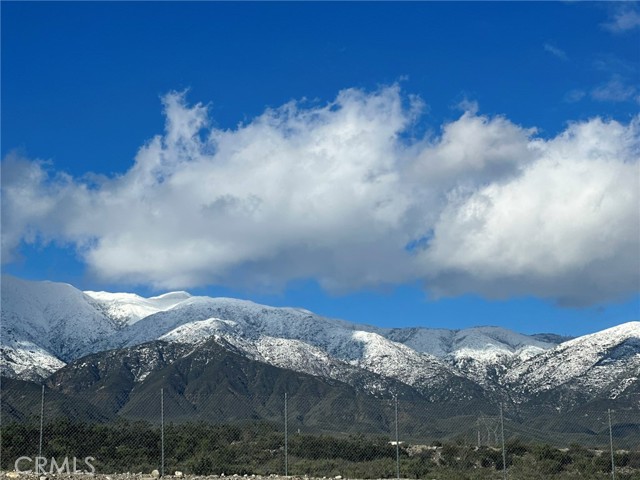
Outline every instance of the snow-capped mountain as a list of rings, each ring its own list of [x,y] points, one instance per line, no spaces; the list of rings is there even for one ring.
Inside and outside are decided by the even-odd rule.
[[[336,359],[387,376],[400,379],[409,385],[426,387],[451,375],[460,375],[481,383],[489,370],[498,366],[508,365],[511,361],[530,357],[556,345],[497,327],[480,327],[462,330],[431,329],[423,328],[389,329],[351,323],[319,316],[303,309],[269,307],[246,301],[224,298],[192,297],[169,310],[147,317],[122,334],[124,341],[120,346],[133,345],[158,338],[181,326],[186,326],[181,332],[193,336],[189,323],[208,320],[205,333],[201,332],[197,337],[202,338],[217,332],[264,345],[272,345],[272,352],[266,352],[268,358],[281,359],[289,354],[282,340],[297,340],[314,347]],[[181,341],[180,334],[174,331],[171,338],[175,341]],[[303,371],[311,373],[321,365]],[[277,337],[281,342],[268,341]],[[201,329],[206,324],[197,324]],[[289,368],[296,368],[289,363]]]
[[[3,333],[2,347],[0,349],[0,371],[4,376],[26,380],[38,381],[65,366],[64,362],[41,347],[29,341],[17,341],[7,338],[6,341]]]
[[[468,399],[486,392],[521,403],[546,392],[581,391],[581,400],[622,394],[640,378],[640,322],[634,322],[556,345],[554,335],[528,336],[497,327],[479,327],[461,330],[414,328],[388,329],[326,318],[300,308],[276,308],[236,299],[192,296],[185,292],[173,292],[150,298],[125,293],[81,292],[70,285],[48,282],[30,282],[6,276],[2,278],[2,346],[0,365],[5,376],[30,380],[41,379],[84,355],[109,350],[117,357],[118,351],[157,341],[178,345],[175,355],[189,355],[212,341],[248,359],[313,376],[343,382],[368,393],[382,393],[402,384],[428,398]],[[143,355],[131,381],[141,381],[158,366],[152,362],[145,366]]]
[[[85,291],[84,293],[96,301],[100,306],[108,317],[114,320],[121,326],[130,325],[152,314],[172,308],[191,297],[189,293],[181,291],[179,292],[173,292],[150,298],[145,298],[135,294],[127,293],[113,293],[105,292]]]
[[[118,330],[118,324],[104,313],[99,305],[88,296],[68,284],[49,282],[30,282],[11,277],[2,277],[0,331],[2,342],[1,365],[5,375],[31,379],[45,376],[64,365],[65,362],[96,350],[109,347],[108,339]]]
[[[591,397],[603,396],[614,399],[622,394],[629,388],[640,383],[640,322],[634,321],[565,342],[554,348],[516,364],[505,374],[504,381],[521,402],[535,395],[561,388]]]
[[[467,329],[457,330],[418,328],[404,328],[383,330],[386,337],[394,341],[402,343],[417,351],[431,354],[438,357],[454,356],[463,356],[471,352],[515,354],[522,351],[534,349],[538,352],[551,348],[556,344],[537,340],[531,336],[521,334],[498,327],[475,327]],[[482,353],[477,353],[473,356],[482,355]]]
[[[139,319],[174,306],[189,297],[185,292],[177,292],[147,299],[131,294],[112,294],[104,292],[82,292],[68,284],[53,282],[34,282],[3,275],[1,287],[1,311],[0,332],[2,340],[0,363],[4,375],[31,380],[44,378],[70,361],[90,353],[111,348],[116,334]]]
[[[536,355],[555,346],[555,343],[541,341],[532,337],[497,327],[488,327],[484,326],[458,330],[418,328],[392,329],[380,331],[384,336],[394,341],[399,342],[419,352],[427,353],[442,359],[466,377],[486,387],[490,386],[493,380],[514,363]]]
[[[409,385],[423,390],[451,382],[452,377],[463,377],[446,363],[430,354],[419,352],[401,343],[395,342],[374,331],[372,326],[360,331],[356,325],[315,315],[304,309],[267,307],[251,302],[225,298],[191,297],[175,307],[148,317],[133,325],[119,336],[121,347],[135,345],[159,338],[180,342],[192,343],[196,340],[203,341],[213,335],[218,335],[253,358],[278,366],[306,373],[334,378],[341,378],[355,367],[386,377],[393,378]]]

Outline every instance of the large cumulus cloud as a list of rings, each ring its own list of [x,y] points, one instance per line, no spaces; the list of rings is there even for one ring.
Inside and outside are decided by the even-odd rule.
[[[12,154],[4,159],[2,183],[2,260],[11,261],[22,242],[60,242],[73,244],[89,267],[107,281],[149,284],[159,288],[185,288],[207,284],[227,284],[276,289],[295,279],[313,278],[330,291],[344,291],[423,280],[426,289],[437,296],[472,292],[499,298],[514,295],[534,295],[570,304],[591,304],[636,292],[640,281],[640,171],[640,119],[625,124],[598,118],[571,124],[555,138],[545,138],[504,118],[479,115],[472,107],[436,133],[408,141],[422,103],[393,86],[374,92],[344,90],[329,105],[309,106],[293,102],[266,112],[248,123],[229,130],[211,129],[205,105],[188,106],[182,93],[165,95],[166,130],[141,147],[131,168],[120,176],[75,178],[55,171],[51,165]]]

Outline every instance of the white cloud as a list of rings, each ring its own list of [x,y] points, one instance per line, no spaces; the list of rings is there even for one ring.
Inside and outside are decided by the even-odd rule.
[[[609,81],[595,88],[591,92],[591,96],[594,100],[616,102],[624,102],[634,100],[637,91],[636,87],[625,82],[621,76],[614,75]]]
[[[330,105],[304,108],[293,102],[231,130],[210,129],[206,106],[188,106],[180,93],[165,96],[166,131],[142,146],[130,171],[93,185],[48,170],[48,165],[10,155],[3,162],[2,195],[2,258],[9,261],[21,242],[59,241],[74,244],[91,269],[107,281],[151,284],[159,288],[184,288],[211,283],[277,288],[296,278],[315,278],[328,290],[348,290],[424,279],[427,290],[444,296],[474,291],[492,297],[531,294],[571,303],[593,303],[637,291],[639,279],[638,119],[627,125],[596,119],[570,126],[563,134],[551,139],[538,138],[535,129],[523,128],[502,117],[485,117],[469,109],[457,120],[442,126],[440,134],[409,142],[403,134],[411,128],[422,103],[414,97],[408,103],[396,86],[371,93],[345,89]]]
[[[629,31],[634,29],[640,27],[640,13],[634,4],[630,2],[621,2],[616,5],[617,8],[614,11],[611,19],[603,25],[605,29],[615,33],[620,33]]]
[[[585,123],[571,125],[561,136],[535,145],[536,159],[518,177],[506,182],[494,182],[460,198],[453,197],[443,211],[434,228],[433,240],[422,256],[431,285],[446,294],[474,291],[492,297],[526,294],[555,299],[570,304],[588,304],[599,298],[614,296],[627,289],[632,291],[638,288],[640,277],[640,180],[638,166],[640,128],[637,119],[628,127],[595,119]]]
[[[568,60],[568,58],[566,52],[550,43],[545,43],[543,47],[544,47],[544,50],[550,53],[556,57],[562,60]]]

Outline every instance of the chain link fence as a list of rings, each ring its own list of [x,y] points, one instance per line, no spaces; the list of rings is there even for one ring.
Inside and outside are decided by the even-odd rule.
[[[109,407],[118,414],[109,416],[102,407],[93,411],[63,402],[43,387],[38,405],[27,416],[12,415],[7,406],[3,409],[0,465],[4,471],[18,470],[51,473],[70,471],[108,474],[157,471],[158,476],[175,474],[232,476],[269,475],[326,478],[502,479],[640,479],[640,412],[632,408],[577,409],[557,414],[524,412],[509,404],[472,409],[414,399],[361,397],[349,400],[331,396],[272,394],[261,396],[239,395],[230,391],[228,395],[188,394],[160,386],[157,391],[113,400]]]

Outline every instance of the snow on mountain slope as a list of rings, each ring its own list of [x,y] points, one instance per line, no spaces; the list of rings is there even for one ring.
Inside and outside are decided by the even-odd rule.
[[[184,292],[172,292],[155,297],[145,298],[135,294],[127,293],[116,293],[89,291],[85,291],[84,293],[94,299],[98,304],[102,306],[107,315],[121,325],[130,325],[152,314],[172,308],[191,297],[190,293]]]
[[[3,274],[1,286],[1,315],[0,330],[2,342],[0,364],[3,374],[15,377],[32,380],[45,377],[61,367],[67,362],[87,354],[107,349],[112,346],[114,335],[129,324],[154,313],[173,307],[190,297],[186,292],[174,292],[147,299],[131,294],[114,294],[103,292],[82,292],[68,284],[53,282],[35,282],[23,280]]]
[[[375,329],[376,332],[395,342],[401,343],[419,352],[427,353],[439,357],[443,357],[450,353],[456,331],[444,329],[435,329],[415,327],[413,328]]]
[[[415,328],[389,329],[326,318],[303,309],[269,307],[246,301],[227,298],[192,297],[187,292],[176,292],[149,298],[134,295],[99,292],[81,292],[70,285],[48,282],[30,282],[3,276],[2,291],[2,353],[0,363],[4,374],[21,378],[42,378],[65,363],[87,353],[138,345],[159,339],[186,346],[199,344],[212,338],[252,359],[304,373],[361,384],[369,382],[371,391],[379,391],[398,381],[427,393],[439,390],[467,394],[476,388],[508,390],[521,397],[566,386],[587,391],[618,395],[630,385],[636,385],[640,376],[640,328],[638,321],[555,345],[553,334],[536,338],[495,327],[480,327],[462,330]]]
[[[423,389],[446,383],[452,376],[460,377],[453,369],[433,356],[418,352],[406,346],[388,339],[374,332],[356,330],[357,326],[315,315],[305,310],[262,306],[251,302],[224,298],[192,297],[174,308],[145,318],[124,332],[122,346],[130,346],[157,338],[191,342],[196,338],[206,338],[212,335],[219,335],[261,361],[307,373],[335,378],[343,374],[346,364]]]
[[[403,344],[417,351],[441,358],[467,378],[487,387],[512,363],[529,358],[555,346],[555,344],[537,340],[532,337],[497,327],[476,327],[462,330],[433,329],[423,328],[377,329],[379,333],[390,339]]]
[[[423,390],[442,386],[458,375],[453,369],[432,355],[418,352],[400,343],[393,342],[378,334],[371,332],[357,331],[352,334],[353,340],[362,344],[362,356],[354,364],[388,377],[395,378],[407,384]]]
[[[181,325],[214,317],[227,320],[242,320],[237,333],[254,341],[261,336],[301,340],[313,345],[341,361],[356,361],[362,358],[363,342],[352,339],[354,332],[367,332],[385,337],[392,342],[406,345],[407,362],[425,361],[419,354],[426,354],[445,358],[458,349],[465,358],[477,356],[499,361],[494,352],[512,353],[513,349],[524,344],[545,346],[549,345],[502,329],[484,327],[468,332],[418,328],[414,329],[386,329],[320,317],[304,309],[267,307],[246,301],[222,298],[192,297],[187,292],[174,292],[150,298],[144,298],[134,294],[87,291],[83,293],[69,285],[50,282],[29,282],[7,277],[3,284],[3,318],[8,326],[24,324],[23,328],[14,327],[15,339],[30,341],[63,360],[72,359],[81,354],[154,340]],[[67,332],[59,328],[65,321],[74,332]],[[447,360],[449,364],[456,365],[455,361]]]
[[[347,331],[367,332],[377,334],[395,343],[400,343],[419,353],[424,353],[437,357],[445,357],[463,349],[468,356],[473,352],[488,358],[497,351],[515,355],[522,350],[537,348],[541,351],[553,347],[554,344],[539,341],[527,336],[496,327],[480,327],[464,330],[454,330],[419,328],[389,329],[357,324],[319,316],[303,309],[270,307],[247,301],[225,298],[191,297],[164,314],[154,315],[152,320],[146,318],[142,325],[133,326],[126,334],[126,345],[151,340],[182,324],[214,317],[227,320],[242,321],[245,335],[259,333],[281,338],[313,338],[316,345],[338,357],[352,360],[360,357],[359,347],[352,342],[345,344],[342,340]],[[335,332],[343,332],[338,337]]]
[[[344,381],[358,373],[359,369],[332,357],[322,350],[307,343],[298,340],[278,338],[262,335],[250,340],[242,337],[239,333],[237,322],[221,320],[216,318],[212,318],[204,320],[191,322],[181,326],[163,335],[158,339],[173,342],[195,344],[202,344],[212,337],[218,340],[222,339],[249,358],[279,367],[313,375]]]
[[[237,326],[236,322],[214,318],[208,318],[208,319],[190,322],[179,326],[172,330],[158,337],[158,339],[170,342],[175,342],[193,344],[198,344],[203,342],[214,335],[233,334],[235,326]]]
[[[474,356],[481,360],[486,358],[489,362],[495,360],[497,355],[503,354],[511,356],[525,350],[530,350],[532,346],[539,351],[545,350],[556,346],[552,343],[540,341],[526,335],[521,334],[498,327],[474,327],[462,330],[431,329],[425,328],[410,328],[383,330],[379,332],[391,340],[401,343],[419,352],[427,353],[439,357],[459,357]]]
[[[106,348],[109,339],[118,329],[117,323],[106,315],[91,298],[68,284],[49,282],[33,282],[25,281],[9,276],[3,276],[1,287],[1,311],[2,345],[20,349],[25,341],[25,351],[29,351],[29,345],[34,345],[63,361],[68,361],[86,353]]]
[[[624,324],[565,342],[554,348],[515,365],[505,376],[505,381],[513,390],[525,395],[547,391],[565,385],[591,395],[597,395],[607,391],[621,393],[620,380],[627,386],[640,379],[640,322],[635,321]]]
[[[235,322],[235,332],[247,338],[258,338],[261,334],[281,338],[308,338],[315,337],[315,341],[329,348],[335,340],[334,333],[345,331],[340,322],[316,316],[307,311],[291,308],[278,308],[259,305],[252,302],[227,298],[191,297],[172,309],[152,315],[134,324],[120,335],[122,345],[132,345],[155,339],[182,325],[196,321],[214,318]],[[357,354],[353,353],[355,359]]]
[[[456,331],[454,343],[455,345],[455,350],[465,349],[472,350],[489,350],[495,348],[515,353],[525,348],[532,347],[537,347],[541,349],[553,348],[554,344],[536,340],[531,337],[501,328],[497,327],[475,327]]]
[[[13,340],[6,344],[4,342],[0,348],[0,375],[26,380],[37,381],[49,375],[53,372],[65,366],[66,364],[39,346],[27,341],[20,342]]]
[[[272,365],[318,376],[339,380],[343,380],[359,370],[328,355],[327,353],[320,349],[300,340],[279,338],[267,336],[261,336],[255,344],[255,348],[259,355],[255,358]]]
[[[418,353],[403,345],[392,342],[375,333],[351,330],[329,320],[330,329],[337,329],[328,335],[318,336],[323,338],[331,337],[336,352],[346,352],[346,358],[336,357],[314,344],[312,338],[280,338],[265,334],[269,328],[249,329],[243,320],[233,321],[210,318],[202,321],[194,321],[179,326],[158,338],[162,340],[181,343],[200,344],[213,337],[224,345],[229,344],[249,358],[283,368],[340,381],[362,388],[370,393],[380,393],[389,389],[391,383],[387,379],[392,379],[421,390],[447,385],[456,374],[446,365],[431,356]],[[293,332],[300,324],[295,321],[296,312],[306,317],[310,312],[293,310],[282,312],[291,324]],[[362,356],[355,358],[353,352],[360,352]]]

